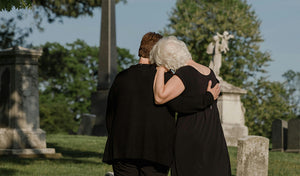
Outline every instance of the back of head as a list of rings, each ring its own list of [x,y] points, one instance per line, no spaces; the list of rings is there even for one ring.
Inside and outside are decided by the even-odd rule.
[[[186,64],[188,60],[192,59],[191,55],[186,45],[183,41],[179,40],[174,36],[168,36],[170,37],[165,37],[160,40],[153,48],[150,54],[150,61],[151,63],[155,63],[159,66],[164,66],[168,69],[171,69],[175,71]]]
[[[154,32],[149,32],[145,34],[142,39],[141,42],[138,54],[139,57],[148,58],[150,57],[150,52],[155,44],[162,38],[162,35],[159,34]]]

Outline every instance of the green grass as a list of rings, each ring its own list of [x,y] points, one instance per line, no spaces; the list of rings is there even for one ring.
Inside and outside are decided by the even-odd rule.
[[[112,166],[102,163],[102,159],[106,138],[107,137],[78,136],[74,135],[47,135],[47,148],[55,148],[57,152],[64,156],[59,159],[46,159],[48,158],[31,159],[2,156],[0,158],[0,175],[3,176],[73,176],[104,176],[107,171],[112,171]],[[270,152],[269,165],[269,176],[300,176],[300,154],[274,152]],[[229,147],[229,151],[232,169],[232,174],[236,175],[236,162],[237,149],[234,147]]]
[[[106,172],[110,171],[112,170],[111,166],[106,164],[102,163],[102,157],[106,140],[106,137],[79,136],[73,135],[47,135],[47,148],[55,148],[57,153],[60,153],[64,156],[59,159],[48,159],[44,158],[38,159],[29,159],[9,157],[0,157],[0,175],[7,176],[13,175],[20,176],[88,176],[104,176]]]

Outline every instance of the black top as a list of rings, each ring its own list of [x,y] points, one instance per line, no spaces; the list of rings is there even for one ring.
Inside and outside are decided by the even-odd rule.
[[[217,100],[212,105],[204,109],[198,111],[197,113],[187,114],[175,108],[173,108],[179,112],[176,128],[175,157],[175,163],[173,168],[172,166],[172,175],[177,176],[195,175],[220,176],[231,176],[230,162],[225,139],[220,120],[217,105]],[[191,66],[184,66],[177,70],[175,74],[181,79],[185,86],[185,91],[179,96],[183,99],[190,97],[198,98],[199,93],[205,93],[209,80],[212,80],[212,87],[218,82],[212,70],[209,75],[204,75]],[[184,106],[191,106],[192,104],[186,103],[181,105],[181,109]],[[172,105],[175,106],[176,102]]]
[[[156,69],[154,65],[142,64],[131,66],[131,67],[119,73],[116,77],[109,92],[106,115],[106,122],[108,133],[108,137],[103,158],[103,161],[111,165],[113,160],[120,159],[142,159],[155,162],[169,167],[173,158],[173,151],[175,132],[175,128],[174,113],[164,105],[155,105],[154,100],[153,85]],[[199,99],[193,99],[195,105],[189,108],[185,108],[186,112],[192,112],[196,111],[200,108],[207,106],[213,102],[213,97],[210,93],[206,93]],[[184,103],[190,99],[188,97],[185,101],[179,98],[172,101]],[[172,75],[168,72],[164,77],[167,81]]]

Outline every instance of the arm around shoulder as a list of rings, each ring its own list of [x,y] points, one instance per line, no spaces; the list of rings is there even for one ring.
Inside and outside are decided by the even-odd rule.
[[[165,70],[162,68],[158,67],[155,77],[153,87],[153,89],[155,101],[156,104],[163,104],[173,99],[178,96],[184,91],[185,87],[183,83],[179,77],[175,75],[170,78],[167,82],[168,83],[164,84],[164,76]]]

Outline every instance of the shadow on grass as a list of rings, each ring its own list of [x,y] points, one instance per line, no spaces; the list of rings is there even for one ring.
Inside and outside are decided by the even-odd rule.
[[[63,164],[70,163],[81,164],[88,164],[101,165],[105,163],[102,163],[103,153],[90,151],[82,150],[77,150],[72,148],[62,147],[60,146],[56,143],[47,143],[47,148],[55,148],[56,152],[57,153],[61,153],[62,157],[57,159],[53,158],[21,158],[17,156],[1,156],[0,158],[0,162],[13,163],[19,165],[28,165],[36,161],[46,161],[46,160],[50,161],[54,163]],[[9,176],[9,172],[13,172],[14,171],[6,170],[2,171],[2,168],[0,174],[1,176],[2,172],[4,173],[8,173]]]
[[[90,151],[79,150],[75,150],[71,148],[62,147],[60,146],[56,143],[47,143],[47,147],[50,148],[55,148],[56,152],[57,153],[61,153],[64,157],[66,156],[74,158],[85,158],[90,157],[101,158],[102,160],[103,156],[103,153],[96,152]]]
[[[1,175],[6,176],[11,176],[15,175],[17,171],[13,169],[0,168],[0,171]]]

